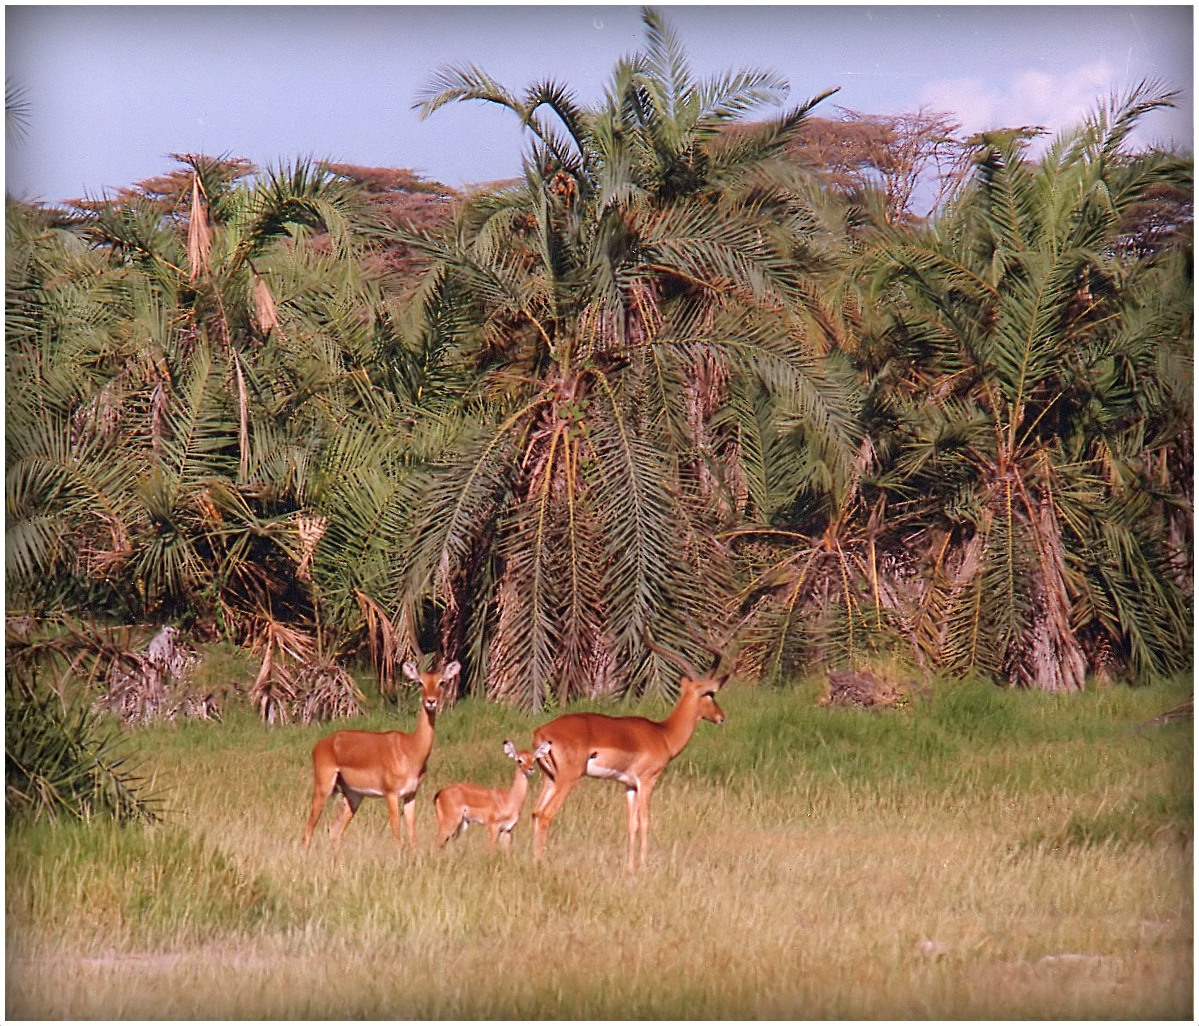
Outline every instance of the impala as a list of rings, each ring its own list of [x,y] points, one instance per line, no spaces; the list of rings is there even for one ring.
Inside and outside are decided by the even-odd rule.
[[[413,661],[403,664],[404,674],[421,685],[421,701],[416,728],[413,733],[339,730],[317,742],[312,752],[314,787],[311,812],[303,836],[303,845],[307,847],[326,802],[336,788],[344,798],[344,806],[328,830],[336,856],[340,840],[364,797],[384,797],[387,801],[391,829],[397,843],[402,847],[400,826],[401,804],[410,844],[415,850],[415,796],[425,773],[434,738],[434,724],[444,685],[458,675],[460,664],[453,661],[438,671],[421,672]]]
[[[648,642],[651,649],[675,662],[684,670],[677,704],[665,720],[658,722],[639,716],[614,717],[595,713],[566,714],[535,730],[533,738],[538,750],[548,749],[536,758],[545,780],[533,814],[534,857],[539,859],[545,847],[549,826],[570,792],[583,777],[614,780],[625,785],[628,817],[628,870],[634,872],[636,841],[640,833],[640,864],[645,865],[650,821],[650,802],[655,784],[669,762],[685,748],[701,718],[719,725],[726,718],[713,697],[729,676],[714,674],[721,661],[719,651],[711,673],[701,674],[685,660]]]
[[[488,831],[488,849],[493,851],[498,837],[504,850],[510,850],[512,832],[519,819],[529,786],[529,779],[536,768],[536,760],[550,749],[544,743],[532,751],[518,751],[511,741],[504,740],[503,751],[518,764],[510,789],[505,790],[468,783],[453,784],[435,793],[434,803],[438,825],[438,846],[444,846],[451,838],[464,831],[471,822],[483,824]]]

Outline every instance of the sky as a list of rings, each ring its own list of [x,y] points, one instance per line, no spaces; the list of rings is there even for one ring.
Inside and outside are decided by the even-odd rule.
[[[599,100],[614,64],[643,41],[638,7],[608,5],[500,6],[7,6],[5,10],[5,75],[27,106],[24,134],[5,139],[5,186],[11,196],[48,202],[103,194],[175,168],[169,153],[229,154],[265,167],[305,158],[411,170],[454,187],[517,176],[524,138],[514,115],[489,104],[452,104],[422,121],[412,106],[441,66],[476,64],[517,94],[545,78],[567,84],[582,102]],[[1181,91],[1178,109],[1150,114],[1136,142],[1193,147],[1193,11],[1191,6],[688,6],[660,4],[659,9],[679,35],[698,78],[754,67],[782,74],[790,84],[789,105],[837,85],[841,90],[814,112],[837,117],[839,107],[882,115],[926,108],[951,114],[967,130],[1040,124],[1053,132],[1075,124],[1099,103],[1149,77]]]

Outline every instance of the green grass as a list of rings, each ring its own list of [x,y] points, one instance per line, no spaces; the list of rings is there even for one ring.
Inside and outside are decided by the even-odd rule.
[[[267,729],[237,710],[221,725],[188,723],[138,732],[132,743],[167,800],[166,823],[128,828],[39,824],[6,836],[6,1015],[19,1018],[566,1018],[1189,1018],[1192,1011],[1192,726],[1134,727],[1190,694],[1190,680],[1141,689],[1108,689],[1071,697],[1015,693],[975,684],[940,686],[933,697],[887,712],[818,707],[814,681],[788,691],[733,686],[721,694],[725,725],[700,724],[690,745],[665,773],[654,797],[650,866],[632,878],[624,872],[624,799],[618,786],[593,780],[579,786],[554,822],[545,861],[531,862],[528,814],[540,785],[535,778],[511,858],[489,857],[480,827],[434,854],[432,793],[457,778],[506,785],[513,774],[501,741],[527,744],[539,719],[469,700],[444,713],[417,813],[421,850],[396,852],[381,801],[367,801],[346,835],[341,865],[333,864],[323,825],[307,853],[298,845],[310,798],[310,746],[331,727]],[[354,726],[410,729],[415,713],[375,711]]]

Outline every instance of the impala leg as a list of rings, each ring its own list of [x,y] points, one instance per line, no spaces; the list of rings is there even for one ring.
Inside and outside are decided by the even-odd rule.
[[[444,848],[447,843],[452,839],[456,838],[465,832],[466,826],[465,820],[457,824],[448,824],[441,829],[436,842],[438,846]]]
[[[303,835],[302,844],[306,849],[309,845],[311,838],[324,807],[336,784],[336,772],[330,775],[315,775],[312,808]]]
[[[627,868],[631,874],[635,869],[634,854],[639,821],[639,793],[635,787],[626,787],[626,798],[628,822]]]
[[[640,866],[644,867],[647,859],[647,851],[650,828],[650,803],[655,781],[651,780],[642,780],[639,797]]]
[[[548,801],[554,789],[554,779],[546,773],[543,778],[542,788],[531,816],[533,835],[534,859],[538,858],[545,845],[544,835],[544,829],[541,822],[541,810]]]
[[[435,847],[443,847],[458,831],[460,824],[452,819],[452,810],[443,794],[440,800],[435,799],[435,810],[438,826],[437,837],[435,843]]]
[[[354,816],[363,798],[361,794],[347,790],[343,788],[342,792],[344,803],[335,821],[331,824],[329,832],[335,855],[339,852],[341,836]]]
[[[416,811],[415,799],[416,795],[414,794],[404,797],[403,810],[403,815],[411,848],[414,852],[417,846],[416,835],[416,825],[415,821]],[[398,827],[396,831],[398,839]]]
[[[397,846],[402,849],[403,845],[401,825],[400,798],[398,794],[390,792],[384,795],[387,806],[390,828]]]
[[[580,780],[582,776],[566,777],[560,774],[556,780],[547,777],[536,808],[532,815],[534,830],[534,857],[538,859],[544,850],[550,824],[568,795]]]
[[[488,838],[488,851],[493,852],[496,845],[497,837],[501,835],[498,825],[487,824]]]
[[[504,831],[499,834],[499,841],[501,850],[507,855],[511,853],[512,849],[512,831]]]

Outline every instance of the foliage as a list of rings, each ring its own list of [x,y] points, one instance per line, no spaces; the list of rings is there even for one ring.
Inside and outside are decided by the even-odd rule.
[[[360,495],[345,488],[363,468],[386,481],[408,454],[396,401],[371,391],[367,369],[378,348],[380,325],[390,317],[381,290],[389,270],[370,257],[384,225],[345,179],[303,163],[257,175],[242,161],[186,155],[186,170],[101,201],[81,202],[73,214],[9,204],[7,474],[7,574],[10,602],[35,614],[66,607],[131,621],[168,618],[204,637],[249,642],[273,621],[313,619],[322,603],[329,605],[328,628],[343,636],[359,624],[353,592],[335,574],[324,577],[327,593],[312,584],[311,564],[328,519],[311,512],[315,503],[338,514],[338,498],[359,506]],[[361,434],[341,431],[351,421]]]
[[[1188,666],[1191,648],[1189,550],[1175,517],[1189,520],[1192,337],[1189,220],[1150,255],[1130,256],[1129,222],[1151,197],[1190,192],[1192,161],[1172,154],[1126,152],[1127,134],[1142,116],[1172,101],[1172,94],[1145,83],[1060,137],[1035,161],[1020,133],[997,133],[975,140],[973,170],[948,205],[924,226],[872,226],[860,234],[860,256],[845,269],[846,293],[872,315],[859,320],[858,356],[871,379],[861,406],[869,440],[860,451],[860,477],[836,516],[744,531],[760,548],[745,547],[756,572],[742,599],[760,604],[775,667],[786,649],[833,635],[834,661],[854,662],[854,648],[908,645],[925,665],[1050,690],[1079,690],[1086,674],[1125,674],[1139,681]],[[793,545],[778,556],[776,538]]]
[[[897,311],[890,337],[907,379],[882,394],[904,440],[879,474],[882,490],[937,509],[934,546],[944,546],[922,603],[934,617],[914,624],[918,641],[940,666],[971,667],[1049,690],[1080,689],[1089,663],[1080,638],[1091,634],[1092,659],[1099,639],[1139,679],[1184,667],[1191,651],[1189,605],[1174,568],[1186,553],[1171,551],[1166,528],[1174,496],[1159,471],[1187,440],[1193,417],[1186,367],[1191,352],[1190,285],[1175,250],[1138,263],[1124,259],[1117,246],[1126,212],[1159,185],[1190,189],[1191,162],[1165,154],[1127,155],[1122,144],[1141,116],[1171,101],[1171,95],[1145,84],[1096,113],[1080,130],[1060,136],[1038,162],[1027,160],[1020,138],[985,138],[978,147],[975,173],[954,205],[926,236],[881,243],[879,289],[892,281],[902,285],[907,303]]]
[[[6,583],[10,613],[174,626],[198,642],[224,641],[251,649],[260,663],[250,699],[266,721],[352,713],[362,705],[347,670],[370,655],[383,697],[394,699],[395,664],[423,649],[462,659],[468,690],[535,708],[584,696],[668,696],[678,679],[645,643],[648,637],[688,655],[732,633],[743,673],[778,679],[815,664],[851,669],[890,658],[1035,688],[1077,690],[1088,675],[1143,681],[1190,665],[1193,576],[1192,159],[1175,153],[1131,151],[1128,132],[1173,95],[1146,82],[1032,156],[1027,129],[963,139],[942,115],[811,117],[831,90],[765,119],[788,84],[757,68],[699,79],[667,21],[646,9],[643,46],[615,66],[599,102],[585,106],[562,84],[543,80],[516,94],[476,67],[443,68],[417,102],[425,116],[452,102],[486,102],[512,114],[528,141],[521,178],[463,195],[404,171],[302,161],[261,170],[234,156],[179,155],[173,172],[60,209],[6,204]],[[912,212],[915,182],[932,175],[941,197],[927,219]],[[132,663],[124,679],[148,694],[152,679]]]
[[[159,798],[148,792],[145,781],[131,764],[122,739],[103,724],[97,713],[81,703],[65,707],[56,695],[17,685],[5,688],[5,808],[9,823],[42,818],[65,818],[89,821],[107,816],[119,822],[154,821],[158,818]]]
[[[419,105],[426,116],[449,102],[482,100],[513,112],[530,135],[523,182],[468,199],[446,232],[423,241],[432,263],[424,291],[427,318],[452,362],[470,371],[463,401],[478,424],[431,473],[420,528],[404,559],[398,604],[431,603],[439,612],[442,644],[469,652],[475,687],[534,708],[582,694],[669,692],[675,682],[644,644],[647,633],[686,648],[695,630],[710,634],[729,572],[710,534],[718,512],[714,474],[723,458],[709,422],[734,391],[767,389],[793,417],[841,440],[846,429],[839,395],[808,358],[800,318],[792,313],[806,292],[801,252],[811,219],[783,150],[820,97],[737,135],[725,131],[748,111],[782,96],[783,82],[756,70],[704,81],[694,78],[677,39],[656,12],[645,12],[645,48],[617,65],[601,105],[581,108],[566,87],[542,81],[517,97],[475,67],[443,70]]]

